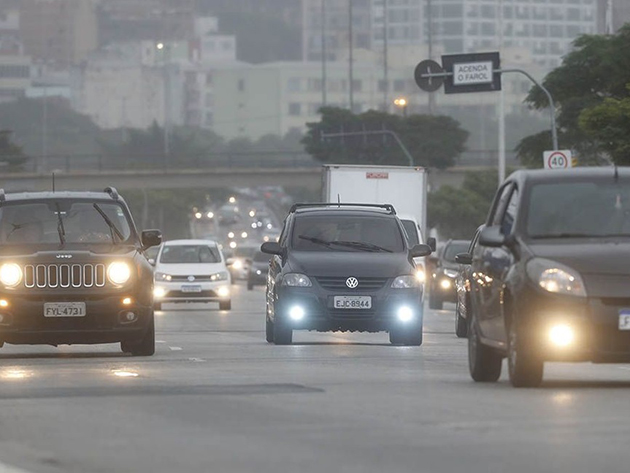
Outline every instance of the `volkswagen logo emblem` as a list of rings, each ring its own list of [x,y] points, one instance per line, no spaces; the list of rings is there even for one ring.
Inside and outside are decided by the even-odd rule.
[[[359,283],[357,278],[353,277],[348,277],[350,278],[347,278],[345,283],[348,288],[353,289],[358,287]]]
[[[187,279],[191,282],[195,280],[195,276],[190,275]]]

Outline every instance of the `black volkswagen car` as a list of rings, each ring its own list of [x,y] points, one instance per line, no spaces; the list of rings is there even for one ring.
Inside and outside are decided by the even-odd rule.
[[[468,333],[470,374],[475,381],[495,381],[500,377],[502,358],[507,356],[510,381],[515,386],[536,386],[542,382],[544,361],[589,361],[597,363],[630,363],[630,168],[605,167],[554,171],[516,171],[498,190],[485,226],[480,233],[478,243],[469,259],[471,263],[471,301]]]
[[[42,192],[7,194],[0,190],[0,344],[87,344],[120,342],[123,351],[136,355],[153,355],[155,348],[153,305],[153,270],[143,251],[162,242],[159,230],[149,230],[138,234],[127,205],[113,187],[101,192]]]
[[[391,344],[416,345],[422,344],[423,298],[424,288],[412,258],[431,254],[431,248],[427,245],[408,246],[403,227],[392,205],[347,204],[294,204],[286,218],[279,242],[265,242],[260,249],[265,253],[273,255],[267,285],[266,340],[282,345],[291,343],[293,330],[389,332]]]

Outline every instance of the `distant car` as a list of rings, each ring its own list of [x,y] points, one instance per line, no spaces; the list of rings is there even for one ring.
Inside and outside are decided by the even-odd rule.
[[[108,188],[103,192],[37,192],[6,194],[0,188],[0,344],[91,344],[120,342],[122,351],[137,356],[151,356],[155,350],[155,329],[153,303],[153,270],[143,252],[161,243],[161,233],[156,230],[146,230],[138,234],[127,204],[114,188]]]
[[[473,238],[466,252],[460,253],[455,257],[456,261],[459,265],[458,273],[455,281],[455,285],[457,293],[457,297],[455,315],[455,332],[457,337],[462,338],[467,337],[468,329],[468,315],[470,303],[470,296],[472,272],[470,262],[471,256],[478,242],[479,235],[483,226],[480,226],[475,233]]]
[[[612,167],[579,168],[559,171],[539,170],[518,171],[512,174],[498,190],[486,222],[470,260],[472,274],[468,342],[470,376],[477,382],[494,382],[501,376],[502,358],[507,357],[510,382],[516,387],[537,386],[542,382],[545,361],[589,361],[597,363],[630,363],[630,168]]]
[[[267,285],[266,340],[279,345],[291,344],[294,330],[389,332],[390,343],[397,345],[417,346],[422,344],[424,283],[419,277],[413,258],[431,254],[430,246],[422,244],[410,247],[403,227],[391,205],[337,204],[294,204],[286,218],[279,242],[265,242],[261,247],[262,252],[273,255]]]
[[[269,255],[258,251],[253,257],[252,261],[249,267],[247,282],[247,286],[248,290],[252,290],[257,285],[265,285],[267,279],[269,267],[270,257]]]
[[[164,303],[218,302],[220,310],[231,310],[230,275],[221,251],[216,242],[208,240],[172,240],[163,244],[157,257],[155,269],[155,308],[159,311]]]
[[[230,251],[227,261],[228,269],[231,275],[232,282],[234,283],[238,280],[246,280],[248,277],[249,269],[253,256],[260,248],[259,244],[253,244],[242,244],[238,245]]]
[[[459,253],[464,253],[469,249],[470,242],[466,240],[449,240],[440,250],[430,279],[429,298],[429,307],[432,309],[442,309],[444,302],[457,302],[456,279],[458,274],[459,266],[454,257]]]

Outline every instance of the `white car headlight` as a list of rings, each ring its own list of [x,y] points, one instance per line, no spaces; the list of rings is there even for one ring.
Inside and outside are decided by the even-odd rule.
[[[171,281],[172,277],[171,275],[161,272],[155,272],[155,273],[154,277],[156,281]]]
[[[457,270],[449,269],[444,269],[444,275],[451,278],[455,278],[456,277],[458,273]]]
[[[282,282],[282,286],[297,287],[308,287],[312,286],[310,279],[306,275],[298,273],[288,273],[283,277]]]
[[[417,275],[402,275],[395,278],[391,285],[392,288],[415,288],[421,285],[420,281],[418,279]]]
[[[235,259],[232,265],[233,269],[239,270],[243,268],[243,261],[239,259]]]
[[[211,281],[223,281],[228,279],[228,272],[220,272],[218,273],[212,274],[210,277]]]
[[[584,283],[579,273],[571,268],[554,261],[541,258],[533,258],[528,262],[526,267],[529,278],[540,287],[545,290],[554,293],[586,297],[586,292]]]
[[[21,282],[22,278],[22,271],[19,265],[12,263],[4,263],[0,268],[0,282],[6,286],[11,287],[17,286]]]
[[[416,278],[420,283],[424,283],[426,280],[426,274],[424,268],[420,267],[416,269]]]
[[[113,262],[108,266],[107,270],[107,274],[108,278],[113,284],[117,285],[121,285],[125,283],[130,279],[131,275],[131,269],[129,265],[125,262]]]

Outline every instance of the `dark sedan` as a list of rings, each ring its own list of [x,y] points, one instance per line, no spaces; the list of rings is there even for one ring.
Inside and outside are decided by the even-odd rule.
[[[470,242],[466,240],[449,240],[441,249],[438,254],[435,268],[432,274],[431,283],[429,293],[429,305],[431,309],[442,309],[443,302],[457,302],[456,279],[458,274],[459,266],[455,259],[456,255],[467,251],[469,247]]]
[[[259,251],[254,256],[248,270],[247,287],[248,290],[253,290],[254,286],[259,285],[266,285],[269,268],[270,256]]]
[[[515,386],[536,386],[542,382],[545,361],[590,361],[598,363],[629,363],[630,356],[630,168],[583,168],[561,171],[519,171],[511,175],[498,191],[486,223],[479,236],[479,243],[471,256],[471,302],[469,318],[469,366],[474,381],[496,381],[500,376],[503,357],[507,357],[510,381]]]

